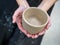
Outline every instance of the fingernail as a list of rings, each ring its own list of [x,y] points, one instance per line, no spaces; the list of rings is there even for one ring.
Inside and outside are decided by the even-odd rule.
[[[27,34],[28,37],[31,37],[29,36],[31,35]]]
[[[35,35],[35,39],[36,38],[39,36]]]
[[[12,23],[15,23],[15,21],[12,21]]]

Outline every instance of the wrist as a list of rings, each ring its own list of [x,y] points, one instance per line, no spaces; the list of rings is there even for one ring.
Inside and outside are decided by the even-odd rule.
[[[29,6],[26,0],[16,0],[16,2],[17,2],[19,6],[29,7]]]
[[[43,6],[39,6],[38,8],[43,10],[43,11],[47,12],[47,11]]]

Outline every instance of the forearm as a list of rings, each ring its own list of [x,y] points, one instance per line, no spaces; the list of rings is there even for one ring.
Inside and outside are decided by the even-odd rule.
[[[40,8],[45,11],[49,11],[47,10],[57,1],[55,0],[43,0],[41,4],[39,5],[39,9]]]
[[[29,7],[29,6],[26,0],[16,0],[19,6],[22,6]]]

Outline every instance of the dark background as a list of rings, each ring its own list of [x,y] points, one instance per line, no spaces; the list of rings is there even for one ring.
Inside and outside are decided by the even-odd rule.
[[[33,39],[25,37],[27,36],[22,33],[21,34],[17,26],[17,25],[12,23],[12,16],[14,12],[18,7],[18,6],[15,0],[0,0],[0,45],[18,45],[16,44],[20,45],[18,44],[22,45],[20,44],[27,45],[29,42],[29,45],[40,45],[41,40],[43,36],[43,35],[38,38],[33,40]],[[30,5],[31,6],[35,7],[36,6],[37,7],[40,3],[42,0],[38,1],[40,0],[32,0],[34,1],[30,0],[27,0]],[[50,10],[48,12],[49,16],[52,10],[52,8],[50,8]],[[36,2],[37,2],[37,3],[36,4]],[[52,5],[52,7],[53,7],[53,6]],[[23,40],[23,41],[22,42],[22,40]],[[25,40],[26,40],[26,41],[25,42]],[[32,44],[32,42],[33,42],[33,43]]]

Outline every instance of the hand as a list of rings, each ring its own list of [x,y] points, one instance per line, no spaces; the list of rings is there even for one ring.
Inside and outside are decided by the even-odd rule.
[[[38,38],[39,36],[43,35],[50,26],[50,18],[49,21],[45,28],[40,32],[36,34],[32,34],[28,33],[23,27],[22,24],[21,20],[22,21],[21,17],[20,17],[18,18],[17,19],[17,24],[19,29],[28,37],[30,37],[34,39],[34,38]]]
[[[22,14],[23,12],[26,8],[22,6],[18,8],[15,12],[12,18],[13,18],[13,23],[17,23],[19,29],[28,37],[34,38],[33,39],[38,37],[39,36],[44,34],[48,26],[48,25],[43,29],[44,31],[39,32],[41,33],[35,34],[31,34],[29,33],[23,28],[22,23]],[[48,22],[48,24],[49,24],[49,23]]]
[[[20,6],[14,13],[12,17],[13,21],[11,22],[16,23],[17,17],[20,17],[25,9],[27,8],[23,6]]]

